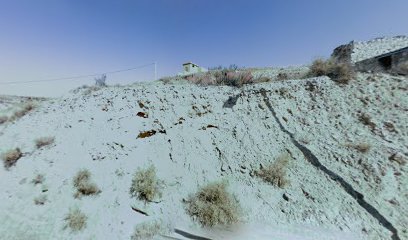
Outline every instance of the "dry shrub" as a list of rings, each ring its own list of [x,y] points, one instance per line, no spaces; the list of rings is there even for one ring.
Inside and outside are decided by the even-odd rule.
[[[256,83],[261,83],[270,82],[272,79],[269,77],[264,76],[260,76],[254,79],[255,84]]]
[[[39,196],[35,198],[34,197],[34,201],[35,205],[44,205],[47,200],[47,196],[43,194]]]
[[[355,73],[351,65],[346,63],[334,63],[330,69],[330,71],[328,74],[329,77],[335,81],[342,84],[348,84],[350,80],[354,79],[355,77]]]
[[[66,222],[66,224],[64,228],[69,228],[72,230],[70,231],[76,232],[80,231],[86,227],[87,216],[78,209],[76,207],[75,209],[71,209],[64,219]]]
[[[168,84],[171,83],[172,77],[163,77],[158,80],[164,84]]]
[[[226,71],[216,72],[215,76],[216,78],[216,83],[219,85],[224,85],[236,87],[241,87],[246,84],[249,84],[254,83],[254,79],[252,75],[251,71],[247,70],[243,71]]]
[[[289,181],[286,177],[286,173],[289,162],[290,157],[286,154],[279,156],[275,162],[255,172],[255,175],[261,178],[265,181],[275,186],[277,186],[281,188],[285,187],[289,182]]]
[[[201,73],[192,75],[186,77],[186,80],[195,84],[197,84],[205,86],[212,85],[216,85],[216,79],[214,75],[209,72],[205,73]]]
[[[2,158],[3,162],[5,168],[8,169],[12,166],[15,165],[18,160],[22,157],[22,153],[20,149],[19,148],[15,148],[15,149],[10,150],[2,154]]]
[[[73,184],[77,191],[74,196],[77,198],[79,198],[84,195],[88,196],[89,195],[95,195],[100,193],[101,191],[97,186],[97,185],[90,180],[91,174],[88,170],[84,169],[85,170],[80,170],[75,176],[73,180]]]
[[[342,84],[346,84],[355,77],[355,73],[353,68],[350,64],[343,62],[339,62],[332,59],[327,60],[321,59],[317,59],[311,64],[310,69],[308,76],[312,77],[327,76],[331,78],[333,80],[337,82]]]
[[[140,200],[149,201],[149,202],[153,201],[157,197],[161,197],[161,188],[163,184],[156,176],[156,171],[154,166],[151,166],[145,170],[139,169],[135,173],[133,177],[132,182],[130,189],[130,193],[132,197],[136,197]]]
[[[222,182],[218,182],[209,184],[201,188],[194,196],[190,196],[187,202],[188,206],[187,211],[190,216],[194,217],[204,226],[214,226],[220,224],[224,225],[233,223],[237,222],[239,217],[240,207],[239,203],[235,197],[226,190],[226,183]]]
[[[313,77],[326,76],[329,71],[329,66],[328,61],[326,61],[323,59],[319,58],[320,59],[315,59],[310,67],[309,75]]]
[[[372,120],[371,116],[370,115],[366,113],[362,113],[362,114],[358,116],[359,121],[363,123],[363,124],[368,126],[372,128],[373,130],[376,126],[376,125]]]
[[[36,139],[35,142],[36,147],[39,148],[49,145],[53,144],[55,140],[55,138],[53,137],[43,137]]]
[[[402,166],[406,164],[407,162],[407,157],[403,154],[399,152],[395,152],[397,153],[393,153],[388,159],[391,161],[394,161],[395,162]]]
[[[145,222],[138,224],[135,228],[134,233],[131,237],[131,240],[145,240],[152,239],[156,236],[160,234],[163,234],[167,232],[165,228],[163,227],[161,222],[157,221],[152,221],[150,222]]]
[[[288,74],[284,72],[280,72],[277,76],[277,80],[281,80],[280,81],[284,80],[288,80],[289,78]]]
[[[225,70],[210,71],[210,72],[194,74],[195,75],[186,76],[185,79],[193,83],[205,86],[212,85],[224,85],[236,87],[240,87],[246,84],[256,83],[256,81],[249,70],[239,71],[224,69]],[[264,81],[266,79],[261,79]]]
[[[92,93],[101,89],[103,88],[101,86],[91,85],[92,86],[86,85],[82,85],[82,86],[77,88],[73,90],[71,90],[72,92],[76,94],[80,92],[82,92],[82,94],[86,96],[91,94]]]
[[[192,83],[201,85],[205,86],[214,85],[223,85],[235,87],[241,87],[244,85],[257,83],[268,82],[272,80],[268,77],[260,76],[254,77],[251,70],[247,69],[243,69],[239,70],[236,66],[232,65],[232,67],[228,68],[217,67],[215,69],[205,73],[199,73],[183,77],[188,81]],[[285,74],[280,74],[280,77],[285,77]]]
[[[34,102],[30,101],[22,105],[21,109],[18,110],[14,112],[10,119],[12,121],[16,120],[22,117],[31,111],[35,108],[35,106]]]
[[[357,144],[347,144],[347,147],[350,147],[362,153],[367,153],[371,148],[371,146],[367,143],[359,143]]]

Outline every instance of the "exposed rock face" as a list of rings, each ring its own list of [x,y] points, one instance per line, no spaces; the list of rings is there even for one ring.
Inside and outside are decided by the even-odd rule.
[[[351,62],[354,63],[390,52],[392,52],[403,48],[408,47],[408,36],[397,36],[395,37],[388,37],[378,38],[368,41],[354,42],[353,50],[351,54]]]
[[[384,54],[398,50],[403,48],[408,47],[408,36],[397,36],[395,37],[388,37],[378,38],[368,41],[353,41],[347,44],[335,48],[332,54],[332,57],[340,61],[348,61],[346,62],[354,63],[368,59]]]
[[[331,57],[338,61],[350,63],[354,65],[357,71],[368,72],[386,72],[401,75],[408,75],[408,37],[404,36],[396,36],[398,37],[384,38],[379,38],[364,42],[355,42],[353,41],[348,44],[342,45],[334,49]]]
[[[354,47],[354,43],[353,41],[348,44],[342,45],[341,45],[333,50],[332,57],[333,58],[338,61],[342,62],[346,62],[350,63],[351,62],[351,58],[353,51]]]

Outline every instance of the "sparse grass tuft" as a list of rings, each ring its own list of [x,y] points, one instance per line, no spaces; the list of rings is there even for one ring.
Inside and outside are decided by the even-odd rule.
[[[195,84],[201,85],[203,86],[216,85],[216,79],[213,73],[208,72],[206,73],[202,73],[196,74],[189,76],[186,77],[186,80]]]
[[[168,84],[171,83],[172,79],[172,77],[163,77],[158,80],[164,84]]]
[[[188,81],[197,84],[205,86],[212,85],[223,85],[235,87],[242,87],[243,85],[256,83],[267,82],[272,79],[265,77],[261,76],[257,77],[254,77],[251,70],[245,69],[238,70],[234,68],[226,68],[222,69],[213,70],[205,73],[200,73],[183,77]]]
[[[91,174],[88,170],[84,169],[86,170],[80,170],[75,176],[73,180],[74,187],[78,190],[77,191],[74,196],[77,198],[79,198],[84,195],[88,196],[89,195],[95,195],[100,193],[101,191],[97,186],[96,184],[90,181]]]
[[[235,197],[226,190],[226,183],[222,182],[218,182],[209,184],[201,188],[194,196],[190,196],[187,202],[188,206],[187,211],[190,216],[194,217],[204,226],[214,226],[220,224],[224,225],[231,224],[237,222],[239,217],[240,207],[239,203]]]
[[[36,139],[35,142],[36,147],[39,148],[49,145],[53,144],[55,140],[55,138],[53,137],[43,137]]]
[[[131,237],[131,240],[145,240],[152,239],[157,235],[165,233],[166,231],[165,229],[159,221],[153,221],[149,222],[145,222],[138,224],[135,228],[134,233]]]
[[[41,184],[43,183],[45,179],[44,175],[40,174],[37,174],[35,178],[31,181],[34,185]]]
[[[36,106],[33,101],[29,101],[25,103],[24,103],[20,109],[15,111],[11,117],[9,119],[10,121],[14,121],[24,116],[35,108]]]
[[[314,61],[310,67],[310,70],[308,76],[312,77],[327,76],[329,77],[336,82],[342,84],[346,84],[355,77],[355,73],[353,67],[349,64],[341,62],[338,62],[332,59],[326,60],[322,59],[318,59]]]
[[[77,208],[70,210],[70,211],[66,216],[64,219],[66,222],[65,228],[69,228],[72,230],[70,231],[76,232],[80,231],[86,227],[87,216],[78,209]]]
[[[161,192],[160,188],[162,187],[162,181],[158,180],[156,175],[156,171],[154,166],[150,166],[148,169],[144,170],[138,169],[133,177],[132,182],[130,189],[130,193],[132,197],[136,197],[140,200],[149,201],[153,201],[157,197],[161,197]]]
[[[367,153],[371,148],[371,146],[367,143],[359,143],[357,144],[347,144],[347,147],[349,147],[353,148],[358,151],[362,153]]]
[[[215,75],[216,77],[216,82],[220,85],[224,85],[236,87],[242,87],[243,85],[248,84],[254,83],[254,79],[251,72],[247,70],[243,71],[222,71]]]
[[[20,149],[19,148],[15,148],[15,149],[10,150],[4,153],[2,156],[3,163],[5,168],[8,169],[12,166],[15,165],[18,160],[22,157],[22,153]]]
[[[373,130],[376,126],[376,125],[372,120],[371,116],[370,115],[366,113],[362,113],[358,118],[360,122],[372,128]]]
[[[284,154],[280,156],[279,156],[275,162],[255,172],[255,175],[261,178],[265,181],[275,186],[277,186],[281,188],[285,187],[289,182],[289,181],[286,177],[286,173],[290,158],[288,154]]]
[[[277,76],[277,80],[281,81],[286,80],[290,79],[289,78],[288,74],[284,72],[280,72]]]

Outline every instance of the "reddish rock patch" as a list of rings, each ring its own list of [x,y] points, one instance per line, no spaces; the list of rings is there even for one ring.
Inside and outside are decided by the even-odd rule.
[[[144,118],[148,118],[148,114],[144,112],[139,112],[138,111],[137,116]]]

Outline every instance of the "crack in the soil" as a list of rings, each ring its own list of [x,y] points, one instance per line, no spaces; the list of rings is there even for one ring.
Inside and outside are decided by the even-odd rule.
[[[343,189],[352,197],[356,200],[359,205],[363,208],[372,216],[379,221],[379,223],[391,232],[393,240],[400,240],[400,237],[398,235],[398,230],[374,207],[370,204],[364,200],[364,195],[359,192],[352,187],[347,181],[339,175],[330,170],[320,163],[318,159],[309,149],[298,142],[294,137],[292,133],[285,129],[285,128],[279,120],[275,111],[271,105],[265,89],[261,88],[260,92],[263,97],[263,100],[275,119],[279,126],[281,130],[290,136],[292,142],[303,154],[306,159],[314,166],[318,169],[322,171],[333,180],[340,184]]]

